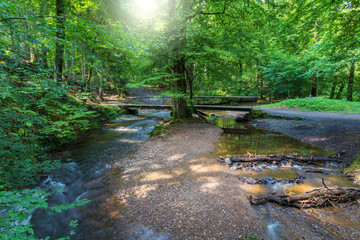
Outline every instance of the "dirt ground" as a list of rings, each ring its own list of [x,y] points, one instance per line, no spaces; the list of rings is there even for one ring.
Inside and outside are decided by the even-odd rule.
[[[193,121],[195,122],[178,123],[172,127],[170,135],[154,137],[142,144],[136,154],[129,158],[120,167],[124,169],[122,180],[123,190],[117,194],[120,200],[125,206],[124,211],[128,217],[159,233],[166,233],[166,239],[245,239],[246,235],[263,236],[264,232],[258,217],[254,210],[250,205],[245,193],[242,189],[242,184],[227,166],[220,165],[213,157],[209,157],[214,145],[218,140],[222,132],[219,128],[203,122]],[[165,239],[158,236],[156,239]]]

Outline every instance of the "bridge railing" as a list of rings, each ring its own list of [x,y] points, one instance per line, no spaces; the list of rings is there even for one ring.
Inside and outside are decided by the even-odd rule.
[[[143,104],[149,105],[153,105],[157,106],[162,105],[172,105],[172,102],[171,97],[166,97],[168,96],[163,97],[153,96],[137,96],[133,97],[125,97],[123,102],[126,103],[130,104],[145,105]]]
[[[209,103],[210,102],[206,100],[210,100],[211,103],[210,104],[214,105],[214,100],[215,102],[216,105],[216,100],[220,100],[220,105],[229,106],[235,106],[241,104],[247,103],[251,103],[252,107],[255,105],[258,99],[258,97],[256,96],[195,96],[192,98],[197,99],[196,104],[208,105]]]
[[[245,102],[247,103],[251,103],[251,107],[255,106],[258,99],[258,96],[194,96],[193,98],[195,105],[211,105],[234,106],[238,106],[240,101],[242,106]],[[156,96],[135,96],[133,97],[125,97],[123,102],[128,104],[145,105],[152,105],[156,106],[165,105],[172,105],[172,98],[167,96],[162,97]]]

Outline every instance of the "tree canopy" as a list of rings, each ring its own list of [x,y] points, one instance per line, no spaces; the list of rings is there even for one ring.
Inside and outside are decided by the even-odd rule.
[[[117,94],[120,98],[128,94],[133,87],[149,87],[173,98],[174,107],[173,118],[184,118],[191,114],[193,104],[192,95],[225,96],[255,95],[264,100],[321,96],[333,99],[360,100],[359,60],[360,56],[360,2],[355,0],[204,0],[18,0],[14,1],[0,1],[0,94],[0,155],[3,163],[0,169],[0,200],[19,193],[34,199],[34,192],[21,192],[25,188],[35,184],[42,172],[51,170],[55,165],[47,161],[45,153],[75,139],[79,134],[96,126],[97,122],[113,116],[115,112],[102,107],[86,105],[86,101],[95,99],[96,94],[101,99],[104,90]],[[32,234],[29,228],[11,232],[11,221],[21,221],[25,216],[13,214],[14,219],[9,222],[4,214],[0,220],[1,230],[18,239]],[[44,200],[33,207],[44,207]],[[7,207],[18,200],[12,198]]]

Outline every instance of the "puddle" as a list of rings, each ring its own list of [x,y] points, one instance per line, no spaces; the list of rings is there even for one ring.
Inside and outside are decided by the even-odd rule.
[[[300,193],[318,187],[322,187],[322,177],[328,187],[336,186],[343,187],[358,187],[358,185],[354,184],[343,177],[341,173],[342,168],[335,164],[325,163],[321,165],[316,164],[312,165],[303,165],[284,161],[280,163],[267,164],[261,163],[233,163],[231,169],[239,174],[244,179],[252,179],[243,181],[252,184],[257,185],[255,179],[265,179],[266,181],[259,182],[268,186],[261,187],[262,192],[258,190],[261,188],[254,186],[255,190],[250,187],[247,188],[248,193],[262,195],[274,190],[273,184],[281,183],[284,193]],[[216,124],[225,130],[224,134],[220,137],[219,141],[215,146],[214,157],[233,155],[265,155],[288,154],[294,154],[309,155],[313,154],[332,155],[334,152],[309,144],[283,134],[263,129],[256,128],[249,124],[239,123],[235,122],[235,117],[226,117],[222,116],[216,118]],[[295,184],[284,180],[297,178],[301,176],[306,178],[299,184]],[[307,171],[317,171],[330,174],[315,173]]]

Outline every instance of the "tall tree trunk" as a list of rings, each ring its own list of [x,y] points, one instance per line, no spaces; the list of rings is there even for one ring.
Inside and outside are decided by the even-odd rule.
[[[351,62],[349,76],[347,92],[347,100],[349,101],[353,101],[353,86],[354,82],[355,66],[355,60],[352,60]]]
[[[21,58],[26,61],[30,59],[29,56],[29,54],[27,50],[26,37],[25,35],[21,35],[20,37],[21,41],[20,43],[21,51]],[[26,28],[27,30],[27,25],[25,20],[25,23],[24,28]]]
[[[314,74],[312,78],[312,81],[311,94],[312,97],[316,97],[317,95],[317,81],[318,79],[315,74]]]
[[[240,76],[240,83],[237,83],[241,86],[239,87],[238,85],[237,89],[239,90],[238,94],[241,95],[240,88],[241,90],[244,86],[243,75],[243,64],[241,59],[239,59],[238,64]]]
[[[65,50],[64,59],[65,57],[64,64],[64,68],[63,73],[66,77],[67,80],[69,75],[70,74],[69,71],[68,71],[71,65],[70,66],[70,61],[67,57],[67,53]]]
[[[191,116],[187,107],[187,102],[184,97],[182,97],[186,95],[186,81],[185,72],[186,74],[185,66],[186,60],[185,62],[185,57],[182,52],[180,54],[179,48],[185,46],[185,38],[180,38],[183,37],[184,31],[183,27],[179,31],[174,28],[170,30],[170,37],[174,37],[174,40],[170,41],[173,59],[174,63],[173,62],[172,70],[176,78],[175,83],[175,89],[177,93],[183,96],[173,98],[174,107],[173,112],[173,119],[179,119],[186,118]],[[169,23],[170,29],[172,25],[177,24],[177,21],[175,16],[176,12],[176,0],[169,0]]]
[[[340,84],[340,86],[338,92],[339,93],[337,93],[335,98],[338,99],[342,98],[341,97],[342,92],[345,86],[345,81],[342,81]]]
[[[37,50],[32,46],[30,46],[30,61],[32,62],[36,62],[38,61],[38,57]]]
[[[70,67],[70,61],[71,60],[67,59],[65,61],[64,71],[65,69],[66,74],[69,74],[67,73]]]
[[[76,63],[74,57],[72,60],[72,69],[73,67],[72,75],[72,79],[75,83],[76,79],[76,73],[75,69]]]
[[[311,95],[312,97],[316,97],[317,95],[317,83],[318,77],[317,79],[316,73],[314,73],[312,79],[311,91]],[[314,26],[314,43],[316,42],[317,38],[317,28],[318,24],[316,19]]]
[[[40,57],[40,62],[41,62],[43,66],[47,68],[48,67],[47,58],[47,52],[44,48],[44,47],[43,45],[41,50]]]
[[[330,99],[334,99],[335,94],[335,90],[338,83],[337,78],[337,76],[335,76],[334,79],[332,86],[330,95]]]
[[[242,79],[243,75],[243,64],[241,60],[241,58],[238,63],[239,67],[239,71],[241,79]]]
[[[192,63],[191,63],[188,68],[187,73],[188,77],[189,89],[190,96],[190,100],[192,100],[193,96],[193,81],[195,80],[194,71],[194,66],[196,66]]]
[[[178,59],[175,63],[173,67],[173,71],[177,78],[178,78],[175,82],[175,87],[177,92],[181,94],[186,95],[186,89],[185,68],[185,61],[182,57],[182,59]],[[174,105],[173,118],[178,119],[186,118],[190,116],[187,106],[187,102],[185,98],[183,97],[175,97],[173,101]]]
[[[97,74],[99,77],[99,89],[98,96],[101,101],[104,101],[103,94],[103,77],[98,71]]]
[[[259,67],[257,76],[260,88],[260,93],[259,100],[263,100],[263,75],[261,70]]]
[[[89,69],[89,73],[86,80],[86,91],[89,91],[90,89],[90,83],[92,76],[93,69],[91,66]]]
[[[64,50],[65,32],[65,19],[64,15],[65,7],[65,0],[56,0],[56,17],[57,15],[56,22],[56,42],[55,63],[55,68],[56,74],[55,72],[56,79],[58,82],[62,81],[63,69]]]
[[[82,83],[85,84],[86,84],[86,83],[88,76],[88,66],[86,62],[86,59],[84,59],[84,61],[82,71]]]

